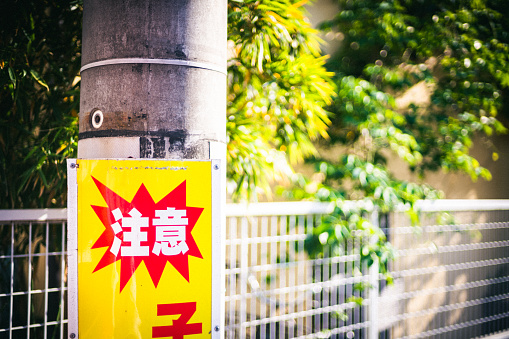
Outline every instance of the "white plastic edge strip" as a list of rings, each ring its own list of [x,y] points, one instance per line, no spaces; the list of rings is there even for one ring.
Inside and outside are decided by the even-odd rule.
[[[77,232],[78,224],[78,204],[77,169],[77,159],[67,159],[67,166],[68,192],[68,218],[67,222],[68,226],[67,237],[68,267],[68,292],[67,296],[68,302],[68,329],[69,337],[79,339],[78,298],[78,236]]]
[[[198,62],[176,59],[160,59],[138,58],[119,58],[115,59],[108,59],[90,63],[85,65],[81,67],[80,72],[84,71],[91,68],[104,66],[108,65],[129,64],[157,64],[172,65],[192,67],[210,70],[218,72],[226,75],[227,73],[226,69],[213,64]]]

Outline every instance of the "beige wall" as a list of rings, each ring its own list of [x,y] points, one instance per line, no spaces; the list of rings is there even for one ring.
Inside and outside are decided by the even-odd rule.
[[[314,1],[309,4],[305,6],[308,12],[308,17],[313,27],[317,27],[321,23],[327,20],[331,20],[334,16],[339,10],[338,4],[336,0],[317,0],[319,1]],[[320,35],[325,43],[322,47],[323,54],[331,54],[339,48],[341,41],[341,35],[334,34],[337,32],[330,32],[332,33]]]

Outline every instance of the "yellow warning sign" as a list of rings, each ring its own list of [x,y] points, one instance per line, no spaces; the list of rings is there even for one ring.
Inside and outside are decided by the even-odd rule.
[[[210,161],[126,160],[77,160],[77,264],[79,337],[84,338],[202,338],[211,336],[212,282],[212,170]]]

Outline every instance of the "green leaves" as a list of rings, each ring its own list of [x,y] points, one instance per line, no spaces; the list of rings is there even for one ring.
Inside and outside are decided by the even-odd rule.
[[[333,20],[323,23],[321,28],[341,37],[341,46],[327,64],[329,70],[336,73],[337,96],[330,108],[333,113],[329,130],[330,141],[321,143],[320,154],[307,160],[316,166],[313,177],[294,176],[295,190],[284,193],[290,198],[335,201],[336,207],[332,215],[325,218],[306,243],[308,252],[314,256],[330,255],[353,248],[367,264],[378,261],[383,272],[393,252],[377,222],[369,218],[374,210],[384,214],[398,208],[406,209],[415,225],[419,221],[415,206],[416,200],[440,198],[441,193],[426,185],[400,180],[390,172],[395,169],[400,170],[403,165],[423,178],[431,171],[459,172],[467,174],[474,180],[481,178],[491,180],[491,174],[470,154],[475,141],[485,142],[495,133],[507,133],[502,121],[507,119],[508,68],[509,26],[506,19],[509,10],[505,3],[498,1],[445,2],[441,1],[393,0],[338,0],[340,11]],[[492,148],[493,159],[498,159],[498,152]]]
[[[76,156],[78,127],[77,122],[77,112],[79,99],[78,78],[80,59],[81,11],[78,4],[52,1],[38,2],[24,0],[16,2],[10,1],[2,3],[0,10],[0,39],[5,47],[0,50],[0,208],[27,208],[64,207],[67,199],[66,174],[65,158]]]
[[[228,70],[228,152],[230,188],[234,199],[256,199],[258,194],[263,192],[270,196],[270,183],[287,181],[293,172],[291,165],[302,162],[304,158],[317,154],[313,141],[320,137],[327,137],[327,127],[330,121],[324,106],[332,103],[334,88],[331,78],[332,74],[325,69],[325,58],[319,56],[317,31],[311,28],[305,19],[301,2],[264,0],[260,1],[229,2],[228,38],[231,52]]]
[[[37,82],[39,84],[47,89],[48,92],[49,90],[49,88],[45,81],[42,78],[38,73],[36,70],[31,69],[30,72],[30,73],[32,76]]]
[[[332,140],[362,152],[369,161],[384,160],[385,149],[390,150],[409,164],[411,170],[423,176],[430,170],[460,171],[470,175],[475,181],[479,176],[489,180],[490,174],[470,154],[474,139],[490,137],[494,132],[505,134],[506,130],[499,118],[507,86],[509,34],[507,24],[503,18],[508,9],[499,2],[454,3],[407,1],[345,1],[339,1],[341,10],[333,20],[324,24],[323,28],[339,30],[344,38],[343,46],[329,63],[330,68],[338,73],[339,95],[333,107],[334,114],[333,127],[330,133]]]

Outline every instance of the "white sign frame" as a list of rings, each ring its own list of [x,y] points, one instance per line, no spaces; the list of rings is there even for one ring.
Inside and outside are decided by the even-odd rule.
[[[206,161],[211,163],[211,178],[212,250],[212,256],[211,317],[211,339],[224,339],[224,313],[225,269],[224,265],[225,247],[224,233],[225,225],[224,208],[225,204],[223,191],[225,186],[223,182],[225,170],[221,166],[221,160],[216,159],[210,160],[157,159],[103,159],[123,161],[127,160],[166,161]],[[68,275],[68,338],[75,339],[79,337],[78,300],[79,287],[78,282],[78,196],[77,173],[79,166],[77,159],[67,159],[68,196],[67,221],[68,228],[67,235]]]

